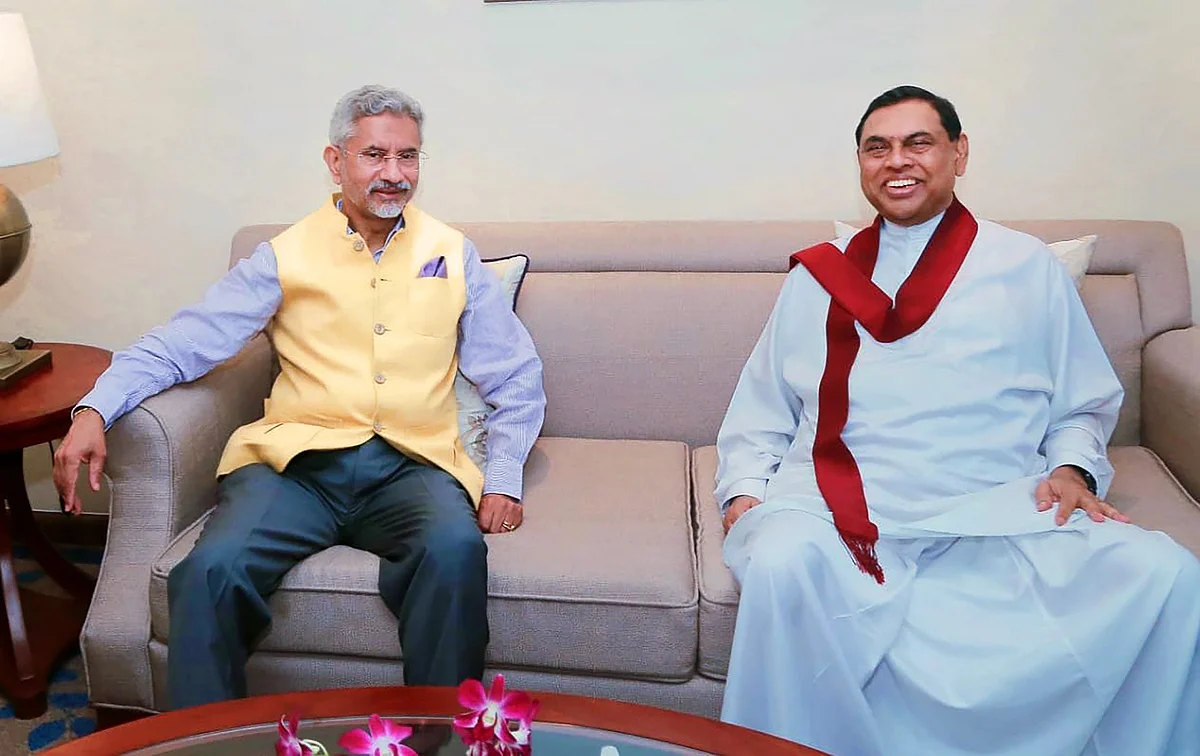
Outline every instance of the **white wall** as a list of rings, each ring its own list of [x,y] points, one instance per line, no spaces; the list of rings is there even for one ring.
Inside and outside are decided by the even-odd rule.
[[[59,160],[0,172],[0,180],[19,192],[35,223],[34,251],[21,273],[0,291],[0,333],[121,347],[201,293],[225,268],[229,237],[241,224],[295,220],[316,206],[328,186],[320,158],[330,109],[343,92],[367,81],[397,85],[419,98],[429,113],[421,204],[446,220],[553,219],[859,219],[869,210],[858,193],[851,132],[870,98],[897,83],[919,83],[954,100],[972,140],[973,156],[960,195],[978,214],[996,218],[1117,217],[1167,220],[1180,225],[1193,255],[1200,254],[1200,100],[1200,61],[1191,32],[1200,20],[1200,5],[1182,0],[965,0],[566,0],[485,5],[481,0],[359,0],[347,3],[216,0],[198,4],[157,0],[0,0],[0,8],[24,12],[63,150]],[[53,500],[41,466],[31,469],[41,504]]]

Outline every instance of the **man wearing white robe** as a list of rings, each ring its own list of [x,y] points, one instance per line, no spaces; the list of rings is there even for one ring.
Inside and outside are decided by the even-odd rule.
[[[950,102],[912,86],[882,94],[867,110],[856,135],[863,191],[882,218],[855,237],[800,253],[740,379],[718,438],[717,498],[725,515],[724,559],[742,589],[721,719],[792,739],[839,756],[972,754],[1138,756],[1200,753],[1200,562],[1164,534],[1140,529],[1102,500],[1113,476],[1106,448],[1123,394],[1069,275],[1043,242],[971,216],[954,198],[954,182],[967,168],[968,142]],[[868,259],[861,282],[846,265],[851,243]],[[926,285],[941,274],[948,286]]]

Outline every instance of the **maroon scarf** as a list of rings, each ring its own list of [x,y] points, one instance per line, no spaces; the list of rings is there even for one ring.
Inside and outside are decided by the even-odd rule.
[[[818,487],[833,515],[834,523],[860,569],[883,584],[884,576],[875,552],[879,529],[870,519],[860,471],[841,435],[847,420],[849,407],[848,379],[860,346],[856,320],[876,341],[889,344],[915,332],[928,321],[956,276],[977,234],[978,223],[956,197],[943,216],[914,269],[897,292],[895,303],[870,280],[878,257],[881,218],[852,237],[844,254],[827,242],[791,255],[791,267],[801,263],[831,296],[826,325],[827,355],[818,395],[818,420],[813,450],[814,466]]]

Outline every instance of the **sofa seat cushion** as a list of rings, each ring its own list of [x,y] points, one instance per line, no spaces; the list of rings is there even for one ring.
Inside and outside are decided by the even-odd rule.
[[[514,533],[489,536],[489,666],[547,669],[668,681],[689,680],[695,667],[697,595],[688,484],[688,453],[684,443],[546,438],[538,440],[525,468],[525,523]],[[288,573],[269,602],[274,622],[257,646],[261,650],[401,659],[396,622],[377,593],[378,558],[347,546],[333,546],[305,560]],[[192,548],[204,524],[201,520],[179,535],[154,564],[150,589],[152,637],[168,641],[167,574]]]
[[[717,462],[716,446],[695,449],[692,470],[698,522],[697,539],[699,590],[699,610],[698,673],[724,681],[727,671],[738,605],[738,587],[722,558],[723,531],[719,507],[713,495]],[[1179,543],[1200,557],[1200,508],[1152,451],[1140,446],[1109,447],[1109,456],[1116,473],[1107,499],[1142,528],[1165,531]]]

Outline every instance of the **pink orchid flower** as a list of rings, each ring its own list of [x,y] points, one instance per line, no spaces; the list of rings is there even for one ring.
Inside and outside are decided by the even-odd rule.
[[[508,756],[508,745],[499,741],[494,732],[480,725],[472,728],[461,727],[456,725],[456,729],[466,749],[465,752],[466,756]]]
[[[528,707],[529,698],[526,694],[519,692],[505,692],[504,678],[502,674],[497,674],[493,680],[490,691],[486,692],[481,682],[474,680],[465,680],[458,689],[458,702],[470,711],[455,717],[454,724],[461,734],[464,730],[486,731],[505,744],[516,743],[508,726],[508,720],[515,718]],[[484,740],[482,736],[476,740]]]
[[[467,749],[467,756],[532,756],[532,751],[530,746],[520,746],[501,743],[498,741],[494,740],[487,744],[482,743],[477,746],[475,750]]]
[[[531,746],[532,724],[541,703],[537,700],[526,696],[523,700],[514,705],[514,717],[509,721],[514,746],[521,748],[526,748]]]
[[[276,756],[310,756],[314,753],[312,748],[298,738],[298,731],[299,719],[295,717],[289,718],[286,714],[280,717],[278,725],[279,738],[275,745]]]
[[[502,743],[494,738],[490,741],[480,742],[468,747],[466,751],[466,756],[532,756],[531,746],[524,746]]]
[[[502,756],[500,751],[501,745],[497,743],[493,739],[491,740],[474,742],[467,746],[465,752],[466,756]]]
[[[401,743],[412,734],[412,727],[399,725],[389,720],[384,720],[375,714],[369,717],[368,730],[354,729],[347,732],[338,740],[338,746],[351,754],[371,756],[418,756],[417,752]]]

